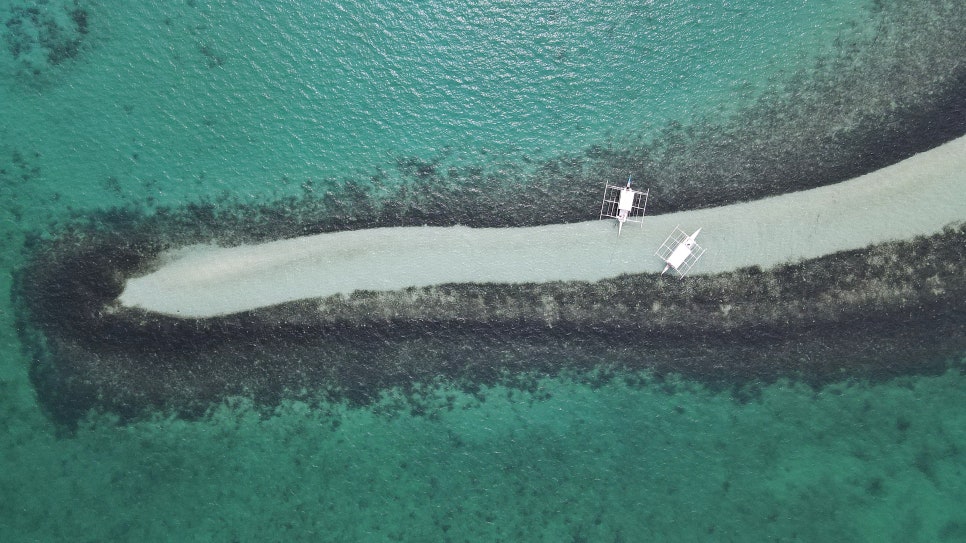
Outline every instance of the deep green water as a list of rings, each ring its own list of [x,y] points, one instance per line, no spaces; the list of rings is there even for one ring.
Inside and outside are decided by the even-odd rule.
[[[431,162],[437,167],[526,173],[545,161],[598,146],[639,146],[660,136],[667,123],[727,122],[765,96],[779,95],[852,50],[894,51],[929,75],[891,81],[896,93],[943,78],[961,57],[927,45],[956,41],[958,2],[909,2],[890,19],[872,2],[778,0],[774,2],[487,2],[468,7],[465,2],[324,3],[134,2],[122,7],[96,0],[0,0],[0,198],[3,286],[8,291],[26,233],[47,232],[49,223],[117,205],[146,210],[219,199],[260,203],[374,177],[387,186],[414,182],[404,165]],[[548,378],[535,393],[486,388],[474,397],[453,390],[454,410],[412,415],[391,397],[371,409],[284,404],[273,415],[260,415],[243,401],[216,409],[203,421],[158,420],[119,426],[108,416],[94,416],[72,435],[58,431],[37,406],[9,303],[0,308],[0,540],[369,541],[641,541],[645,540],[966,541],[966,439],[965,380],[958,371],[877,383],[841,383],[817,391],[789,381],[765,386],[745,401],[686,382],[590,387]],[[888,45],[905,25],[921,29],[922,44]],[[849,115],[842,114],[832,128],[848,131]]]

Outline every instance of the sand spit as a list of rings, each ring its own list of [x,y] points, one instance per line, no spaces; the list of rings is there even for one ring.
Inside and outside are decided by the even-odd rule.
[[[618,240],[614,223],[595,221],[530,229],[410,228],[352,231],[229,249],[201,248],[198,241],[244,239],[237,232],[259,232],[253,239],[272,239],[274,210],[264,207],[254,219],[242,214],[228,226],[220,215],[197,210],[151,218],[123,215],[75,227],[53,240],[32,242],[30,263],[16,273],[13,294],[22,342],[31,359],[31,380],[52,419],[71,426],[93,408],[132,418],[164,412],[190,417],[201,416],[213,405],[239,394],[269,408],[285,398],[364,403],[377,401],[387,389],[409,390],[416,409],[437,409],[425,388],[442,382],[472,391],[490,382],[530,388],[536,377],[566,373],[584,379],[676,374],[716,386],[736,387],[786,377],[817,384],[855,378],[877,379],[945,371],[966,349],[966,229],[963,192],[964,140],[960,140],[844,184],[731,206],[649,218],[642,231],[632,224]],[[656,273],[661,265],[652,251],[674,223],[688,229],[703,226],[702,241],[710,248],[700,271],[683,281]],[[214,302],[242,298],[248,304],[196,318],[132,302],[132,278],[151,278],[153,270],[182,281],[161,297],[162,284],[144,291],[155,300],[192,289],[206,312]],[[300,280],[316,288],[286,301],[277,294]],[[355,239],[353,243],[302,246],[307,240]],[[268,298],[252,303],[254,292],[268,293]],[[338,224],[311,224],[312,228],[338,228]],[[482,236],[461,243],[460,236]]]
[[[285,398],[369,404],[391,387],[412,391],[413,410],[446,409],[420,387],[444,383],[471,391],[495,382],[528,389],[537,377],[565,372],[589,380],[620,376],[678,374],[715,387],[736,387],[788,377],[816,385],[846,379],[885,379],[899,375],[942,373],[966,348],[966,225],[928,236],[839,253],[766,270],[755,267],[679,280],[655,274],[638,274],[592,282],[454,284],[388,291],[359,291],[351,295],[298,301],[207,319],[187,319],[127,308],[108,308],[121,286],[99,289],[102,282],[116,276],[118,262],[133,266],[123,253],[100,248],[38,271],[32,276],[45,290],[23,289],[44,338],[32,336],[34,327],[23,327],[34,363],[30,372],[39,397],[54,420],[71,425],[91,409],[106,410],[128,419],[160,411],[190,418],[203,415],[212,405],[239,394],[269,408]]]
[[[652,254],[676,224],[689,231],[702,227],[701,241],[709,250],[696,271],[707,274],[726,272],[753,265],[766,269],[782,264],[880,243],[938,232],[946,225],[966,219],[966,136],[893,165],[839,184],[727,206],[648,217],[642,228],[629,224],[619,239],[612,220],[518,228],[414,227],[373,229],[331,233],[229,248],[202,245],[177,249],[161,256],[159,269],[128,281],[119,299],[121,305],[184,318],[214,317],[298,300],[351,294],[356,291],[387,291],[452,283],[520,283],[562,281],[597,281],[625,274],[658,272],[664,264]],[[593,198],[588,198],[589,213],[593,212]]]

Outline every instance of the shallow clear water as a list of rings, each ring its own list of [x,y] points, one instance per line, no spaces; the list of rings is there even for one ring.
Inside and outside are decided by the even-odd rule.
[[[667,123],[728,118],[766,93],[780,93],[793,74],[811,73],[826,57],[883,30],[870,2],[780,0],[775,2],[481,2],[316,3],[292,0],[241,6],[231,2],[138,2],[120,7],[104,1],[2,0],[0,59],[0,219],[5,271],[21,265],[23,237],[69,215],[117,205],[151,209],[219,198],[261,203],[376,175],[382,184],[409,182],[399,164],[412,157],[439,165],[526,172],[541,160],[584,151],[593,145],[638,145],[658,136]],[[691,383],[609,384],[596,388],[548,378],[534,392],[484,389],[474,396],[448,389],[453,410],[412,414],[391,396],[369,410],[333,405],[330,412],[289,403],[263,418],[241,401],[194,422],[163,419],[116,427],[108,416],[94,417],[74,435],[62,436],[41,412],[32,391],[8,301],[0,307],[0,540],[212,540],[401,541],[878,540],[966,541],[964,456],[966,433],[962,375],[916,376],[878,384],[839,384],[817,392],[788,381],[764,387],[746,403]]]
[[[141,201],[148,195],[165,204],[227,192],[245,197],[300,193],[301,183],[392,170],[398,158],[442,159],[443,164],[482,164],[488,167],[560,155],[617,137],[655,130],[668,122],[727,112],[758,95],[783,75],[808,66],[835,38],[854,35],[863,14],[864,3],[782,1],[764,6],[746,2],[701,6],[678,2],[595,2],[573,6],[568,2],[489,2],[470,8],[459,2],[404,2],[382,7],[289,1],[271,5],[145,2],[123,9],[96,3],[91,6],[90,31],[80,58],[34,74],[24,73],[25,59],[4,55],[9,84],[0,89],[0,101],[11,105],[5,117],[2,140],[41,154],[32,161],[44,173],[34,184],[86,207],[103,203],[105,198]]]

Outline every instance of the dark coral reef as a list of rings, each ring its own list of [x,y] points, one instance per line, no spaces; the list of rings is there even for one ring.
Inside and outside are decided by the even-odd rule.
[[[597,282],[556,282],[536,284],[452,284],[306,300],[216,318],[182,319],[116,306],[125,278],[145,269],[172,238],[133,223],[80,230],[34,247],[32,263],[18,273],[14,297],[20,313],[22,337],[33,361],[31,374],[41,399],[55,419],[69,424],[93,408],[132,417],[159,410],[192,417],[233,395],[243,395],[270,406],[287,397],[368,403],[390,388],[410,389],[442,381],[471,388],[486,382],[525,385],[534,375],[622,373],[680,374],[715,386],[788,377],[817,384],[849,378],[880,378],[939,370],[966,348],[966,226],[950,227],[936,235],[846,252],[767,270],[752,268],[683,280],[652,274],[629,275]]]

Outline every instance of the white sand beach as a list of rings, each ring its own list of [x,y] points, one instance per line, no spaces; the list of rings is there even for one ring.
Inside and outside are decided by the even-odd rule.
[[[390,290],[447,283],[593,281],[625,274],[660,271],[665,264],[653,254],[676,225],[689,232],[702,228],[698,241],[708,250],[691,274],[722,272],[753,265],[765,268],[840,251],[937,232],[947,225],[966,220],[966,136],[894,165],[839,184],[733,205],[647,217],[642,225],[626,223],[619,238],[616,221],[610,220],[520,228],[417,227],[383,228],[323,234],[241,247],[192,246],[165,254],[160,268],[145,276],[129,279],[119,301],[122,305],[187,318],[216,316],[302,299],[350,293],[356,290]],[[587,217],[597,216],[600,194],[587,193]]]

